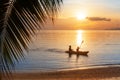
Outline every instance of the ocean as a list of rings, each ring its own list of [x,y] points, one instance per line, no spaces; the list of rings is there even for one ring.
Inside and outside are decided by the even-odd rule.
[[[15,70],[20,72],[41,71],[50,71],[63,70],[78,69],[91,68],[105,66],[115,66],[120,65],[120,30],[40,30],[37,34],[33,39],[32,43],[30,45],[28,52],[25,56],[25,60],[20,62],[15,66]],[[69,45],[71,45],[73,50],[76,50],[77,46],[79,46],[81,51],[89,51],[88,56],[84,56],[80,55],[81,56],[71,55],[71,56],[64,51],[68,50],[69,46]]]

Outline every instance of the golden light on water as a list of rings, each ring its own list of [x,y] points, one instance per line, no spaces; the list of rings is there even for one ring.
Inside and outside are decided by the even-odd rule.
[[[83,40],[82,36],[83,30],[77,30],[77,34],[76,43],[77,46],[80,46]]]

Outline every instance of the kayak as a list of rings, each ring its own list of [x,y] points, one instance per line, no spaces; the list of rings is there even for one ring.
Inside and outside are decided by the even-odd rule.
[[[80,55],[86,55],[90,52],[88,51],[65,51],[65,53],[73,54]]]

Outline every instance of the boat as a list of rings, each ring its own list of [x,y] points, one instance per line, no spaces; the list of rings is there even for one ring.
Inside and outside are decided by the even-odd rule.
[[[88,51],[65,51],[65,53],[73,54],[80,55],[86,55],[90,52]]]

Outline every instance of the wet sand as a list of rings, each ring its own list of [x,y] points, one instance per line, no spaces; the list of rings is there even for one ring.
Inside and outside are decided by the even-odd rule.
[[[59,71],[51,72],[38,72],[22,73],[14,73],[13,76],[14,80],[120,80],[120,67],[103,67],[105,68],[100,68],[88,69],[84,69],[80,70],[82,69],[74,70]]]

